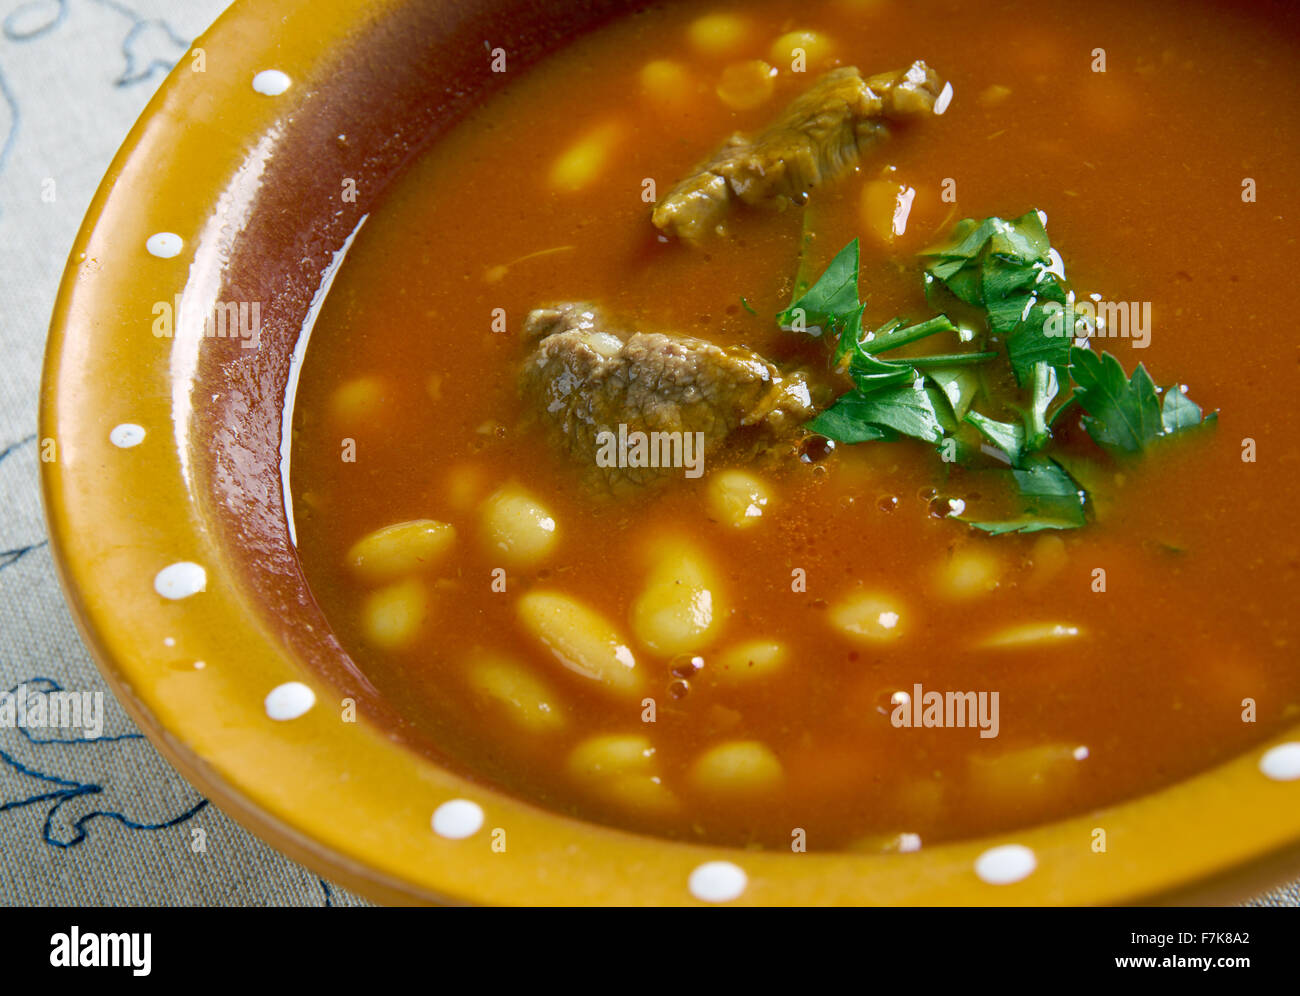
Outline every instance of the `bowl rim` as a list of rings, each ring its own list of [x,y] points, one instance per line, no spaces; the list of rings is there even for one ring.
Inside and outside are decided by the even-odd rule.
[[[1219,766],[1149,795],[1054,823],[897,854],[786,854],[673,842],[584,823],[540,808],[441,768],[364,720],[342,725],[323,708],[327,688],[240,601],[240,583],[229,558],[212,544],[184,458],[174,344],[163,350],[127,315],[168,293],[162,289],[190,260],[191,233],[213,218],[254,137],[269,134],[302,96],[293,84],[283,96],[255,92],[250,80],[263,69],[282,69],[292,82],[311,79],[328,53],[409,0],[238,0],[192,45],[226,59],[220,78],[194,72],[185,59],[170,73],[126,138],[103,179],[72,247],[54,308],[42,377],[39,439],[55,441],[57,458],[42,464],[42,492],[54,561],[74,619],[104,678],[142,731],[189,781],[247,829],[325,877],[384,903],[695,904],[690,875],[708,862],[729,862],[745,872],[738,903],[982,905],[1226,900],[1239,894],[1227,880],[1248,867],[1294,868],[1300,853],[1300,782],[1265,779],[1258,766],[1267,749],[1300,740],[1300,725]],[[1034,870],[1008,885],[989,884],[974,871],[978,857],[1009,843],[1032,850]],[[317,707],[290,722],[269,720],[263,702],[272,686],[302,681],[316,692]],[[202,563],[205,586],[191,598],[172,600],[155,592],[157,573],[170,562]],[[438,835],[430,823],[437,808],[451,800],[471,800],[483,824],[464,838]],[[145,253],[150,233],[186,231],[181,255],[163,259]],[[111,429],[124,423],[144,426],[145,444],[124,448],[109,441]],[[221,128],[195,125],[194,108],[220,108]],[[222,131],[239,139],[213,151],[211,139]],[[1096,828],[1105,829],[1106,851],[1093,850]]]

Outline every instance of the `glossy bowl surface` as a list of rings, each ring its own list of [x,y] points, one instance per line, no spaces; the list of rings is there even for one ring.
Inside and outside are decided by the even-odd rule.
[[[629,4],[592,0],[554,4],[500,0],[238,0],[172,73],[128,137],[100,188],[73,248],[53,317],[43,382],[40,436],[53,442],[53,458],[42,466],[47,519],[63,583],[83,636],[117,695],[160,750],[222,809],[292,857],[380,902],[676,904],[739,891],[733,902],[759,904],[1035,904],[1228,899],[1300,869],[1300,780],[1268,779],[1260,769],[1266,750],[1300,740],[1300,729],[1205,774],[1154,795],[1071,820],[987,839],[883,856],[762,853],[676,844],[579,822],[526,804],[446,769],[393,703],[384,701],[340,647],[305,584],[285,516],[281,449],[287,398],[313,316],[351,236],[405,162],[495,84],[484,42],[506,48],[517,68]],[[258,302],[261,326],[256,346],[206,334],[203,318],[220,302]],[[1008,885],[986,882],[988,868],[1032,851],[1032,870]],[[315,703],[296,719],[271,719],[267,699],[274,689],[291,708],[300,698],[310,688]],[[719,879],[695,871],[710,862],[727,862]],[[355,182],[356,200],[341,198],[345,179]]]

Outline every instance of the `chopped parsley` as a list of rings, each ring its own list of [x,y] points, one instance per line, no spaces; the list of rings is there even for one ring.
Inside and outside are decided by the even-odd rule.
[[[1097,355],[1075,346],[1071,354],[1071,370],[1076,383],[1075,395],[1086,414],[1080,420],[1093,441],[1114,452],[1140,453],[1157,439],[1200,425],[1205,421],[1201,409],[1176,386],[1166,389],[1162,404],[1157,387],[1141,363],[1128,378],[1117,359],[1109,353]],[[1211,412],[1210,421],[1217,417]]]
[[[1061,316],[1074,314],[1061,258],[1051,246],[1040,213],[1032,211],[1016,219],[962,220],[944,243],[921,252],[926,299],[944,312],[917,324],[900,317],[864,331],[865,304],[859,298],[859,245],[856,239],[839,252],[818,280],[802,291],[776,319],[785,329],[834,341],[830,363],[854,385],[808,423],[807,429],[841,443],[891,441],[908,437],[936,446],[942,460],[997,476],[1017,499],[1019,510],[1002,519],[961,518],[972,527],[993,534],[1081,528],[1088,522],[1089,497],[1075,475],[1080,473],[1078,459],[1066,460],[1056,434],[1071,416],[1096,445],[1113,457],[1137,456],[1159,440],[1213,421],[1176,385],[1160,390],[1141,364],[1128,376],[1116,356],[1086,348],[1092,328],[1080,318],[1067,330]],[[950,337],[953,347],[932,355],[883,356],[936,335]],[[960,326],[947,312],[972,317]]]

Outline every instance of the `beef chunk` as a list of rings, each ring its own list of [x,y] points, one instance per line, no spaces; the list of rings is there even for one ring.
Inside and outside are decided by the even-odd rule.
[[[535,344],[524,363],[520,382],[523,395],[562,447],[583,467],[584,475],[602,489],[618,493],[669,475],[682,476],[682,469],[672,467],[602,466],[600,451],[613,438],[627,438],[633,433],[688,433],[703,444],[703,453],[713,452],[737,429],[754,425],[771,438],[794,431],[814,412],[807,385],[801,374],[781,374],[772,363],[744,347],[720,347],[699,338],[658,333],[612,331],[596,307],[578,302],[533,311],[524,322],[525,336]]]
[[[843,67],[829,72],[787,107],[781,117],[757,136],[734,135],[712,158],[679,183],[655,206],[652,218],[656,227],[694,245],[719,229],[735,202],[780,208],[804,203],[811,189],[850,170],[872,146],[888,137],[889,120],[933,114],[945,83],[920,60],[904,70],[863,78],[855,67]]]

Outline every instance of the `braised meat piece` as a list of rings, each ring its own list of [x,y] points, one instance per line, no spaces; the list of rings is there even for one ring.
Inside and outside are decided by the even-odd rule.
[[[918,61],[906,69],[864,78],[855,67],[842,67],[829,72],[787,107],[782,116],[757,136],[733,135],[712,158],[675,186],[656,205],[651,219],[659,229],[695,245],[717,231],[736,202],[780,208],[803,204],[812,189],[849,171],[869,149],[889,136],[888,121],[940,113],[946,108],[945,84],[924,62]]]
[[[609,459],[612,447],[623,447],[639,433],[646,435],[653,456],[656,446],[683,448],[691,477],[689,462],[717,449],[737,428],[757,425],[773,437],[791,432],[814,413],[808,387],[801,374],[781,374],[774,364],[744,347],[720,347],[701,339],[660,333],[612,331],[596,307],[578,302],[533,311],[524,322],[525,336],[535,344],[522,367],[521,388],[533,411],[545,422],[562,447],[583,466],[587,477],[615,493],[672,474],[683,474],[680,461]]]

